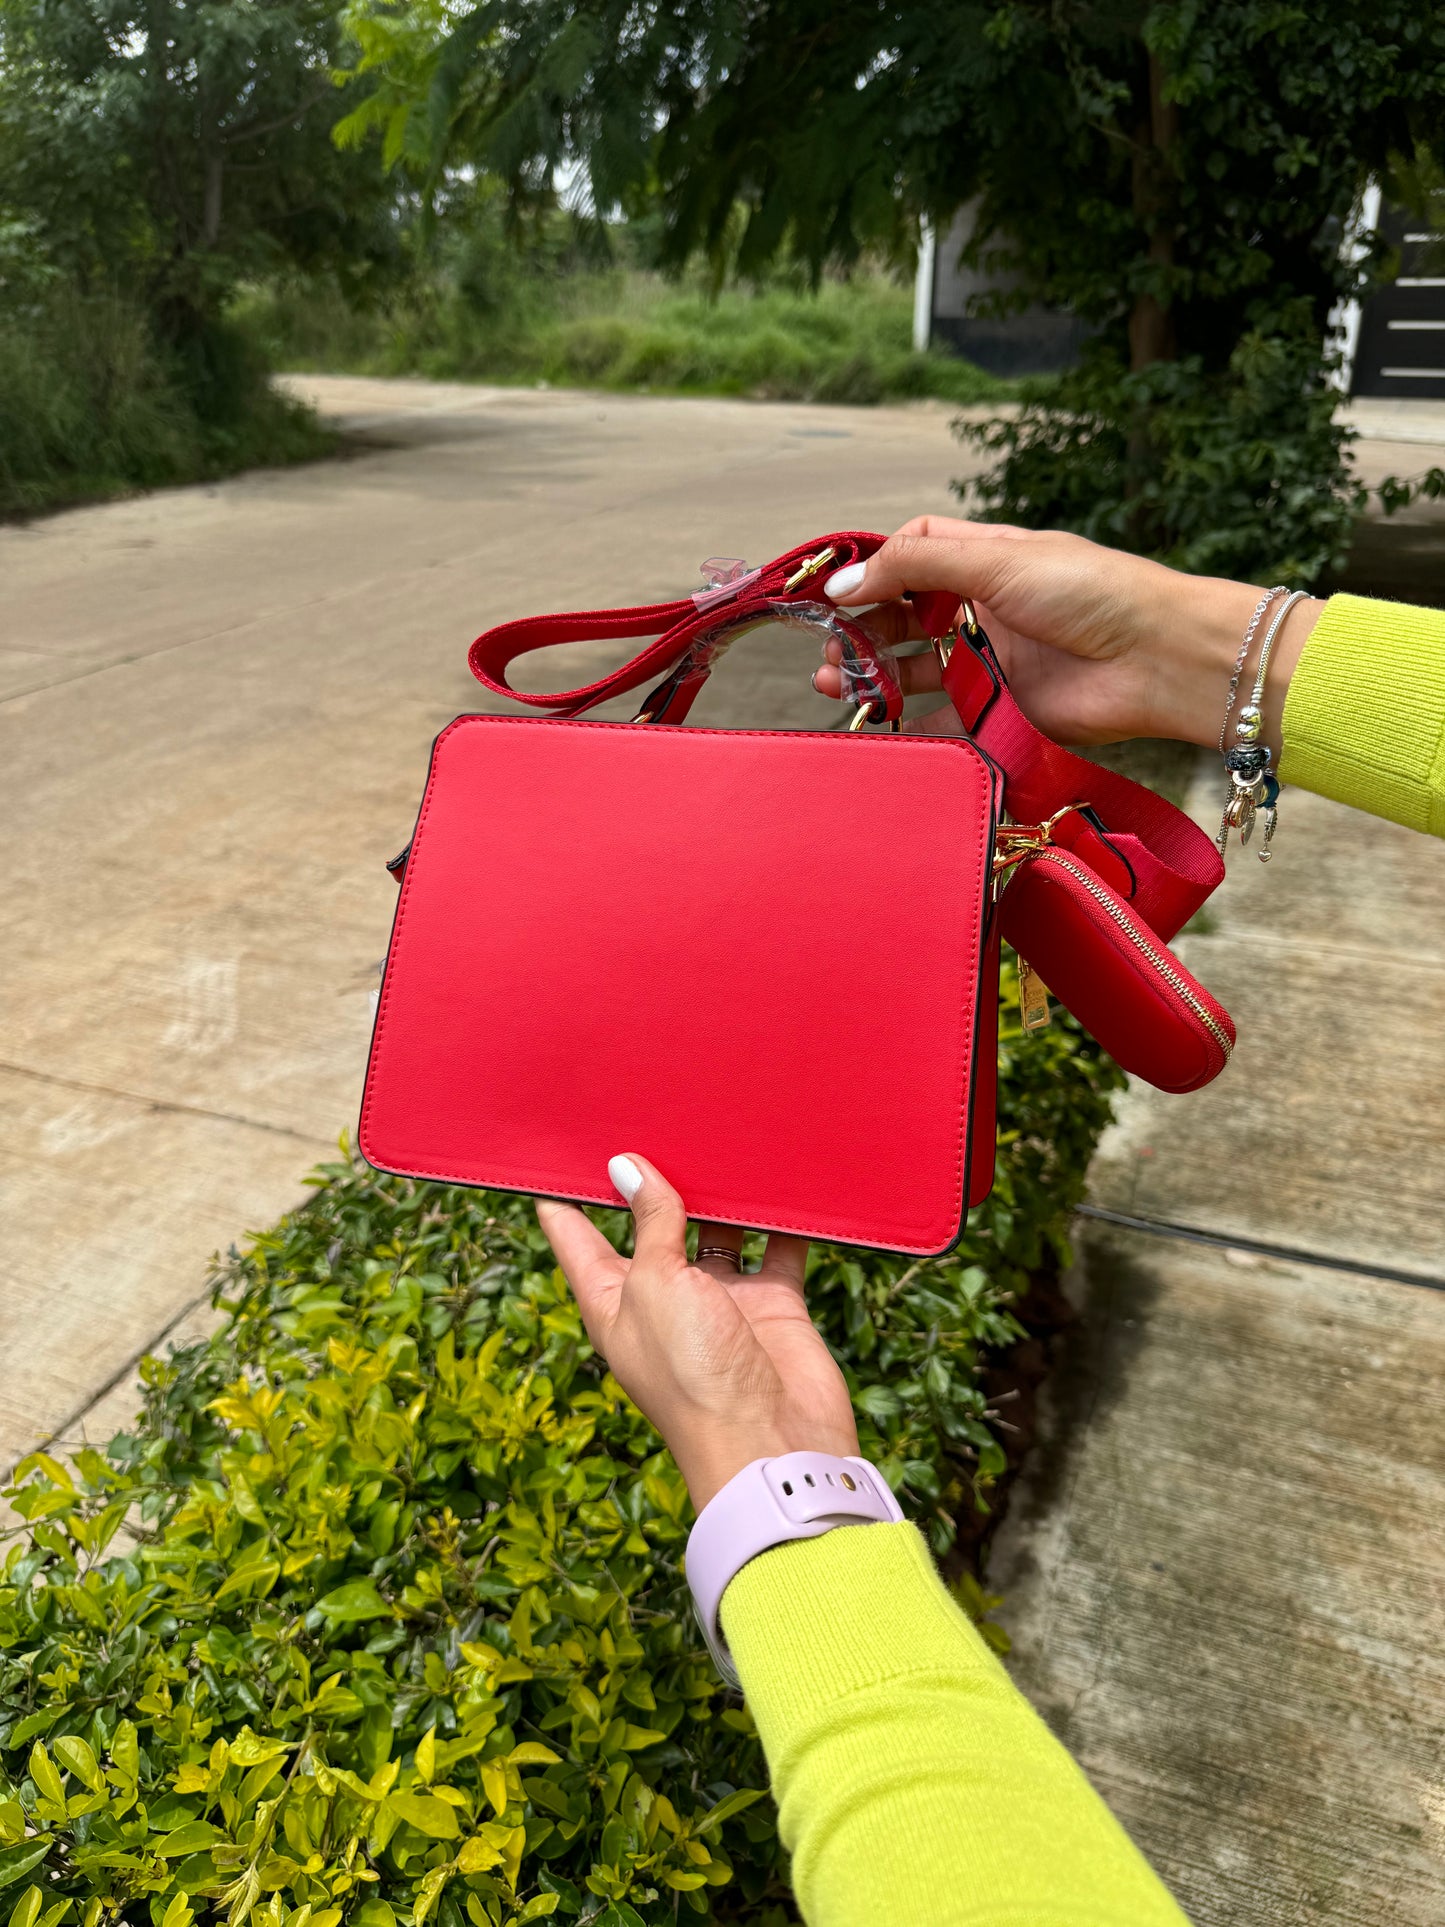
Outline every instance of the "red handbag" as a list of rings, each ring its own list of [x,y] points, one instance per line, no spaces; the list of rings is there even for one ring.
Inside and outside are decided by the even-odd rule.
[[[1230,1018],[1166,947],[1223,876],[1209,836],[1156,795],[1051,743],[1018,710],[972,609],[945,595],[914,598],[965,735],[680,728],[726,642],[743,628],[778,619],[822,624],[841,637],[859,719],[896,724],[903,707],[895,666],[866,623],[818,600],[820,574],[872,554],[883,537],[841,532],[695,597],[657,606],[528,618],[485,632],[469,653],[477,679],[554,717],[462,715],[438,736],[412,843],[391,866],[401,884],[365,1085],[358,1144],[373,1166],[396,1174],[613,1205],[607,1159],[629,1149],[653,1159],[698,1218],[926,1256],[947,1250],[993,1182],[999,942],[1004,937],[1121,1064],[1168,1091],[1198,1088],[1224,1068],[1235,1038]],[[572,692],[522,694],[505,680],[514,657],[555,643],[654,637],[625,667]],[[591,706],[660,678],[631,724],[580,720]],[[1047,1006],[1025,969],[1024,1022]]]

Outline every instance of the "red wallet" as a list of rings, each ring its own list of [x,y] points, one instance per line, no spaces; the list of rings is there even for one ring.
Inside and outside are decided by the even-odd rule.
[[[864,623],[817,601],[819,574],[872,554],[882,537],[849,532],[823,538],[715,590],[666,605],[532,618],[489,630],[471,648],[471,668],[488,688],[557,714],[549,719],[463,715],[438,737],[412,843],[392,865],[401,886],[368,1065],[358,1143],[373,1166],[402,1175],[615,1205],[608,1157],[638,1150],[663,1169],[698,1218],[921,1255],[946,1251],[992,1185],[999,945],[1003,936],[1125,1067],[1171,1091],[1197,1088],[1224,1067],[1235,1037],[1229,1017],[1165,946],[1222,878],[1221,858],[1204,832],[1156,795],[1051,743],[1018,711],[972,609],[937,595],[914,600],[967,733],[954,737],[855,731],[721,730],[680,726],[727,641],[742,628],[777,619],[826,624],[840,637],[860,719],[895,722],[903,709],[895,666]],[[519,694],[505,680],[514,657],[555,643],[614,637],[656,637],[622,668],[577,691]],[[633,723],[581,720],[595,703],[655,681]]]

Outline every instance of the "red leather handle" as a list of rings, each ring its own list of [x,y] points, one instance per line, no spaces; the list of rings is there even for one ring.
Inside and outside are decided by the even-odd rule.
[[[986,637],[976,625],[961,632],[943,671],[943,686],[969,734],[1005,775],[1005,807],[1017,822],[1041,822],[1072,805],[1087,805],[1093,820],[1075,819],[1067,832],[1070,844],[1167,943],[1223,879],[1223,864],[1212,840],[1192,820],[1151,790],[1062,748],[1033,727],[1012,697]],[[762,615],[768,602],[817,599],[826,574],[872,555],[886,538],[870,532],[846,531],[822,537],[781,555],[740,585],[735,600],[713,596],[701,610],[692,597],[662,604],[531,617],[500,625],[479,635],[468,654],[472,673],[493,693],[570,717],[665,675],[646,707],[649,721],[681,723],[710,672],[710,663],[686,660],[692,642],[722,624]],[[564,692],[519,692],[506,679],[511,662],[532,650],[579,641],[655,637],[625,665],[588,685]],[[912,598],[925,633],[942,639],[957,619],[958,600],[938,591]],[[1009,929],[1008,898],[1033,891],[1026,867],[1005,892],[1003,927]],[[895,693],[880,684],[879,694],[896,714]]]
[[[826,574],[873,553],[883,538],[863,532],[839,533],[799,547],[775,559],[741,585],[735,600],[719,594],[702,609],[691,596],[668,603],[617,610],[589,611],[526,618],[487,630],[472,643],[468,662],[476,678],[494,692],[531,705],[576,715],[611,697],[632,691],[675,665],[695,638],[717,625],[723,612],[731,618],[755,603],[817,596]],[[557,644],[645,636],[658,638],[627,664],[592,683],[566,692],[528,692],[516,690],[507,679],[508,666],[520,655]],[[829,548],[833,553],[798,581],[799,571]],[[675,702],[666,720],[681,720]]]

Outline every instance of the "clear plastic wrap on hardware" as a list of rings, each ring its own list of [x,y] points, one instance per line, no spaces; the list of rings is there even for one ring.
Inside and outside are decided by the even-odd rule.
[[[896,652],[880,631],[864,617],[841,613],[826,602],[769,600],[721,617],[716,624],[695,637],[673,674],[679,681],[699,673],[710,673],[732,642],[743,635],[771,624],[804,631],[816,638],[822,650],[831,641],[839,642],[841,649],[842,699],[855,704],[881,704],[896,711],[901,701]]]
[[[736,638],[770,624],[801,630],[815,637],[824,653],[830,641],[839,643],[842,700],[866,708],[877,723],[901,713],[901,689],[896,651],[871,612],[842,612],[826,600],[746,600],[747,591],[762,574],[739,557],[713,556],[699,565],[704,587],[690,597],[699,612],[717,611],[717,622],[696,635],[667,678],[671,686],[710,673]]]
[[[810,618],[800,625],[817,634],[823,651],[833,639],[841,645],[841,700],[855,704],[877,703],[880,699],[896,712],[901,711],[901,682],[896,650],[870,611],[842,613],[828,604],[810,603],[793,606]]]
[[[700,612],[733,600],[762,573],[758,568],[749,569],[745,559],[732,557],[711,557],[700,563],[700,571],[705,587],[692,595],[692,600]]]

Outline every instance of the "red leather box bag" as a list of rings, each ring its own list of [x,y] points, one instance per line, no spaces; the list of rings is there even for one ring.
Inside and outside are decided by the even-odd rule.
[[[1229,1017],[1166,947],[1223,876],[1213,842],[1156,795],[1051,743],[1016,708],[973,611],[937,596],[915,602],[966,733],[951,738],[877,731],[722,730],[682,725],[726,640],[763,620],[817,620],[842,636],[860,720],[896,724],[903,704],[892,662],[860,623],[818,602],[820,574],[871,554],[883,538],[860,532],[826,535],[713,592],[658,606],[538,617],[487,631],[469,656],[480,682],[552,715],[461,716],[438,736],[412,842],[394,865],[401,887],[373,1037],[358,1138],[363,1155],[384,1172],[613,1205],[608,1157],[639,1150],[668,1175],[695,1217],[920,1255],[946,1251],[993,1182],[999,940],[1004,938],[1125,1067],[1168,1090],[1193,1090],[1223,1069],[1235,1037]],[[566,694],[514,693],[505,674],[515,656],[549,645],[608,638],[652,638],[623,669]],[[636,721],[588,720],[597,702],[654,683]],[[1025,1021],[1042,1000],[1026,969]]]

